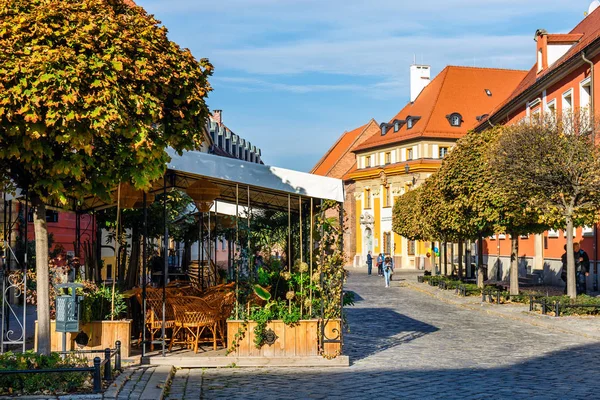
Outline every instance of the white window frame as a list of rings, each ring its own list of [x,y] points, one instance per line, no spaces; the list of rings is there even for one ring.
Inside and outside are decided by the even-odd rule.
[[[438,158],[441,159],[445,158],[445,157],[448,153],[450,148],[448,147],[450,146],[440,146],[438,152]],[[442,156],[442,149],[445,149],[445,152]]]
[[[500,240],[506,239],[506,234],[499,234],[498,237],[499,241]]]
[[[556,100],[557,99],[554,99],[552,100],[546,104],[546,111],[547,113],[552,115],[555,119],[557,111]]]
[[[570,88],[562,94],[561,99],[562,97],[562,108],[563,114],[566,109],[571,110],[573,107],[573,97],[574,99],[573,92],[573,88]],[[567,102],[566,99],[570,97],[570,104],[566,107]]]
[[[594,234],[594,230],[593,226],[584,226],[582,229],[582,236],[585,237],[593,236]]]
[[[558,230],[557,230],[552,229],[548,230],[548,237],[551,238],[557,238],[559,237],[559,233]]]

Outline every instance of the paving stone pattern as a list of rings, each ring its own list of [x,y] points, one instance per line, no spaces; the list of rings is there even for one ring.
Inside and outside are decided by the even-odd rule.
[[[477,399],[590,399],[600,397],[600,341],[572,334],[557,332],[523,322],[471,310],[445,303],[424,293],[402,286],[395,280],[391,288],[386,289],[381,278],[353,270],[347,287],[357,293],[357,304],[347,309],[351,332],[347,334],[345,351],[351,358],[352,365],[348,368],[294,368],[262,369],[258,368],[184,369],[177,371],[169,395],[170,399]],[[406,275],[406,279],[416,280],[414,275]]]
[[[120,400],[140,399],[142,394],[152,375],[156,367],[140,367],[135,369],[129,378],[125,383],[119,392],[116,398]],[[105,394],[105,397],[110,397]]]

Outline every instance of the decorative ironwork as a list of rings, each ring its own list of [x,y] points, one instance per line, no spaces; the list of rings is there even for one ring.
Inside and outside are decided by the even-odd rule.
[[[18,271],[11,271],[5,276],[3,273],[2,286],[2,300],[5,311],[2,314],[2,334],[0,337],[0,353],[4,352],[5,346],[21,344],[25,351],[26,331],[26,301],[25,290],[27,283],[27,278],[26,273],[21,273]],[[23,312],[22,317],[17,316],[19,311],[10,301],[12,292],[14,298],[23,298]],[[17,327],[11,327],[11,323],[16,323]]]
[[[276,334],[271,328],[268,328],[264,333],[264,343],[270,345],[268,346],[272,346],[279,337]]]

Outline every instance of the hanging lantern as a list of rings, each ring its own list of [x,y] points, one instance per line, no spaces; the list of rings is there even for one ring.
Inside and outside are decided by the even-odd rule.
[[[189,185],[186,190],[187,194],[193,199],[199,211],[204,213],[209,212],[213,204],[215,199],[220,195],[220,190],[218,186],[204,179],[200,179]]]
[[[131,184],[127,183],[122,183],[120,189],[120,207],[124,209],[140,208],[143,207],[143,191],[134,188]],[[113,193],[113,200],[116,205],[119,195],[119,189],[117,188]],[[147,203],[149,204],[154,201],[154,194],[147,194]]]

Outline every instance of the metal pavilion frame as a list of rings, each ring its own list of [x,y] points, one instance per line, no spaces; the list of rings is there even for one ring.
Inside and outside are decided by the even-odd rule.
[[[305,217],[309,215],[310,234],[308,248],[308,260],[310,267],[311,283],[314,254],[313,230],[317,206],[324,200],[333,198],[315,196],[304,192],[302,188],[295,188],[291,185],[282,187],[267,187],[261,186],[260,178],[253,183],[241,182],[225,177],[216,177],[206,174],[168,167],[163,179],[156,182],[148,193],[166,195],[169,190],[185,190],[190,184],[201,178],[219,186],[220,194],[216,201],[235,205],[235,242],[239,242],[240,206],[247,210],[247,224],[250,229],[250,210],[255,209],[276,210],[288,213],[288,238],[291,239],[291,214],[297,214],[301,225]],[[161,339],[152,344],[162,344],[162,355],[166,356],[165,314],[166,302],[166,286],[169,279],[169,237],[166,203],[163,209],[163,223],[164,227],[163,242],[164,262],[162,274],[162,297],[163,317],[161,333]],[[148,234],[147,230],[148,212],[147,196],[145,192],[143,196],[142,259],[142,308],[144,319],[147,311],[146,297],[148,264]],[[75,253],[79,258],[81,249],[81,216],[90,212],[110,208],[116,206],[90,196],[79,207],[73,207],[76,214],[76,224]],[[23,320],[22,337],[15,340],[5,340],[4,329],[6,312],[2,312],[2,338],[0,338],[0,353],[7,344],[22,344],[25,351],[26,331],[26,306],[23,310]],[[6,227],[10,224],[12,200],[7,200],[4,194],[4,231],[2,239],[5,245],[11,242],[11,230]],[[325,337],[325,326],[327,322],[322,314],[321,333],[322,343],[342,343],[343,338],[340,331],[338,337],[331,339]],[[340,205],[340,223],[343,223],[343,185],[339,180],[339,193],[335,199]],[[27,245],[23,261],[18,264],[23,271],[23,287],[26,287]],[[143,325],[142,356],[146,356],[146,346],[149,342],[146,337],[146,329]],[[240,275],[240,269],[236,262],[234,272],[237,291]],[[287,268],[291,271],[293,261],[288,247]],[[219,214],[216,206],[214,211],[208,211],[208,219],[213,214],[216,220]],[[199,259],[201,252],[204,259],[203,241],[199,241]],[[28,200],[25,192],[25,218],[27,218]],[[8,282],[6,276],[3,280],[3,297]],[[300,250],[306,245],[300,235]],[[305,262],[305,253],[301,250],[300,258]],[[251,257],[248,251],[248,266],[250,271]],[[238,163],[238,167],[243,168],[249,163]],[[48,209],[60,209],[52,205],[48,205]],[[13,254],[8,256],[9,261],[17,256]],[[331,178],[318,177],[327,180],[331,185]],[[26,289],[22,294],[26,299]],[[270,167],[260,166],[263,170]],[[198,219],[202,226],[202,218]],[[98,251],[101,243],[97,243]],[[208,226],[209,232],[211,227],[210,222]],[[248,240],[248,250],[251,248]]]
[[[169,168],[164,175],[163,179],[156,182],[148,193],[165,195],[171,190],[185,191],[188,186],[199,179],[207,180],[220,188],[220,196],[215,200],[221,203],[228,203],[235,206],[235,242],[239,243],[240,210],[240,206],[247,209],[247,223],[250,229],[250,210],[257,208],[288,212],[288,242],[291,247],[291,214],[297,214],[301,223],[309,215],[310,233],[308,251],[311,284],[313,280],[314,245],[312,232],[314,227],[316,207],[326,199],[307,195],[301,189],[287,190],[279,190],[246,183],[242,183],[192,172],[177,170]],[[166,334],[165,330],[166,288],[169,277],[169,235],[165,202],[163,210],[163,219],[164,231],[162,247],[164,257],[162,287],[162,321],[161,338],[151,343],[147,340],[145,325],[142,329],[142,357],[147,355],[146,344],[158,344],[162,346],[161,352],[163,357],[166,356]],[[148,219],[146,192],[143,196],[143,213],[144,219],[142,249],[142,308],[144,319],[147,311],[147,285],[148,259],[147,217]],[[321,309],[320,333],[321,349],[324,343],[343,343],[342,332],[334,332],[338,335],[332,339],[325,336],[325,326],[329,320],[324,318],[324,310]],[[80,211],[82,213],[114,207],[114,204],[107,204],[96,198],[87,198]],[[202,272],[200,276],[204,276],[202,261],[204,261],[204,242],[199,240],[198,262]],[[234,273],[237,293],[240,276],[240,266],[234,263],[235,269]],[[215,219],[215,230],[217,226],[218,210],[215,203],[214,211],[207,212],[209,219],[212,212]],[[340,209],[339,222],[343,225],[343,201],[337,199]],[[288,247],[287,268],[291,273],[292,263]],[[250,241],[248,239],[248,269],[251,269]],[[300,250],[305,246],[300,235]],[[210,269],[210,246],[209,244],[208,267]],[[302,250],[300,256],[304,262],[304,254]],[[236,295],[236,311],[239,305]],[[323,275],[319,282],[323,286]],[[198,221],[203,226],[202,217]],[[340,245],[343,250],[343,243],[340,239]],[[210,233],[211,226],[209,221],[208,228]],[[312,290],[310,294],[312,300]]]

